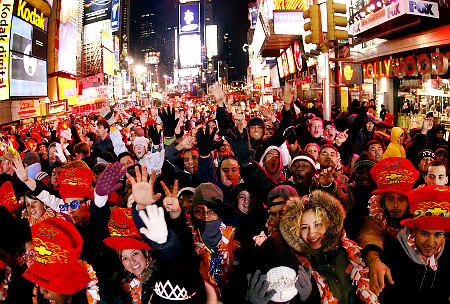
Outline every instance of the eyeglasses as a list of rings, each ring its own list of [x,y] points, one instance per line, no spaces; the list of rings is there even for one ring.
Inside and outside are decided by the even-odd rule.
[[[28,251],[27,251],[19,258],[18,259],[19,264],[22,265],[29,263],[31,264],[34,263],[35,259],[35,251],[36,250],[32,249]]]
[[[69,203],[60,204],[59,206],[60,212],[69,211],[69,206],[71,210],[75,210],[79,208],[81,208],[80,207],[82,203],[85,203],[89,200],[85,200],[81,201],[79,200],[75,200]]]

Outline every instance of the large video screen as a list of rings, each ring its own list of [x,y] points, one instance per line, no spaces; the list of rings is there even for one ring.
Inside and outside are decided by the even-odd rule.
[[[47,70],[46,61],[30,56],[13,51],[10,51],[10,97],[33,96],[47,96]]]
[[[84,11],[84,25],[86,25],[105,20],[110,20],[111,16],[112,2],[111,0],[85,0]]]
[[[179,53],[180,63],[181,67],[192,67],[196,66],[201,65],[202,61],[201,60],[201,44],[200,35],[180,35],[179,40]]]
[[[196,33],[200,32],[200,3],[194,4],[186,4],[180,5],[179,10],[179,27],[180,33]]]
[[[59,27],[59,37],[58,66],[58,70],[66,72],[75,75],[76,73],[76,55],[77,33],[78,1],[74,0],[61,0],[60,20]]]
[[[43,59],[47,59],[47,53],[46,49],[47,43],[47,36],[46,32],[41,30],[22,20],[17,17],[13,16],[12,21],[11,32],[10,49],[13,51],[24,54],[29,55]]]

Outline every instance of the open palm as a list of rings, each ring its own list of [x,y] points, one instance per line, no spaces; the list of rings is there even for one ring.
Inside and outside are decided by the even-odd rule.
[[[161,196],[160,192],[159,194],[154,194],[153,190],[153,186],[156,178],[156,171],[152,171],[152,173],[149,182],[148,179],[147,168],[143,165],[140,171],[139,167],[134,168],[136,173],[136,178],[132,177],[129,173],[126,174],[128,179],[132,185],[132,193],[135,200],[138,205],[139,209],[142,209],[146,206],[154,204]]]

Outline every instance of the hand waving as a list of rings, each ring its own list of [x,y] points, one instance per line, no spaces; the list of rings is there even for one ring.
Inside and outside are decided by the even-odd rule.
[[[161,131],[162,130],[158,131],[156,125],[154,124],[152,124],[148,126],[149,135],[152,141],[152,145],[156,146],[159,145],[160,145],[161,141]]]
[[[197,141],[197,146],[199,151],[199,155],[205,157],[209,156],[211,152],[215,149],[214,142],[214,138],[218,128],[214,128],[211,133],[209,125],[207,125],[205,130],[202,128],[199,129],[196,135]]]
[[[298,278],[295,284],[295,286],[299,293],[300,299],[302,302],[306,301],[309,297],[312,291],[311,276],[311,270],[310,266],[306,271],[304,267],[300,265],[299,267],[298,274]]]
[[[159,244],[163,244],[167,241],[168,231],[164,216],[164,211],[162,207],[158,207],[155,205],[151,205],[146,207],[146,211],[142,210],[139,212],[139,216],[140,216],[145,225],[145,227],[140,228],[140,232],[144,235],[149,239]]]
[[[237,127],[232,128],[234,129],[228,130],[226,139],[230,144],[236,157],[237,157],[240,163],[245,165],[252,161],[255,151],[251,149],[248,133],[246,128],[244,128],[242,134],[238,131]]]
[[[181,213],[181,208],[178,199],[177,195],[179,190],[178,184],[178,180],[175,180],[172,191],[168,188],[164,182],[162,180],[160,183],[163,188],[165,193],[165,198],[164,196],[163,203],[164,209],[168,212],[171,219],[175,219],[179,217]]]
[[[115,164],[108,164],[104,171],[100,176],[95,187],[95,191],[98,195],[103,196],[108,195],[118,190],[122,185],[119,181],[123,177],[126,172],[126,169],[124,165],[118,162],[113,163]]]
[[[172,107],[167,107],[167,108],[160,110],[158,110],[158,114],[161,119],[163,123],[163,133],[165,137],[173,137],[175,133],[175,128],[177,127],[179,120],[179,118],[175,119],[175,111]]]
[[[247,301],[254,304],[265,304],[269,302],[276,292],[275,290],[268,290],[269,285],[266,279],[266,275],[261,274],[260,270],[256,270],[253,276],[251,274],[247,274],[248,285],[247,294]]]
[[[128,173],[126,173],[127,178],[132,185],[132,193],[135,200],[138,205],[139,209],[142,209],[149,205],[153,204],[161,197],[161,193],[154,194],[153,190],[153,186],[156,178],[156,171],[152,171],[150,181],[148,181],[148,176],[147,169],[144,164],[140,170],[137,166],[135,169],[136,175],[136,179]]]

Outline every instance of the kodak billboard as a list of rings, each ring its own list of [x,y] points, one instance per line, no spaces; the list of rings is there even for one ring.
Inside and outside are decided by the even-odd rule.
[[[45,15],[40,11],[31,5],[25,0],[16,0],[14,7],[14,12],[13,10],[14,15],[31,24],[37,27],[42,30],[46,30],[46,23],[47,19]]]
[[[14,0],[1,0],[0,3],[0,100],[9,99],[9,55],[10,33],[13,11]]]

